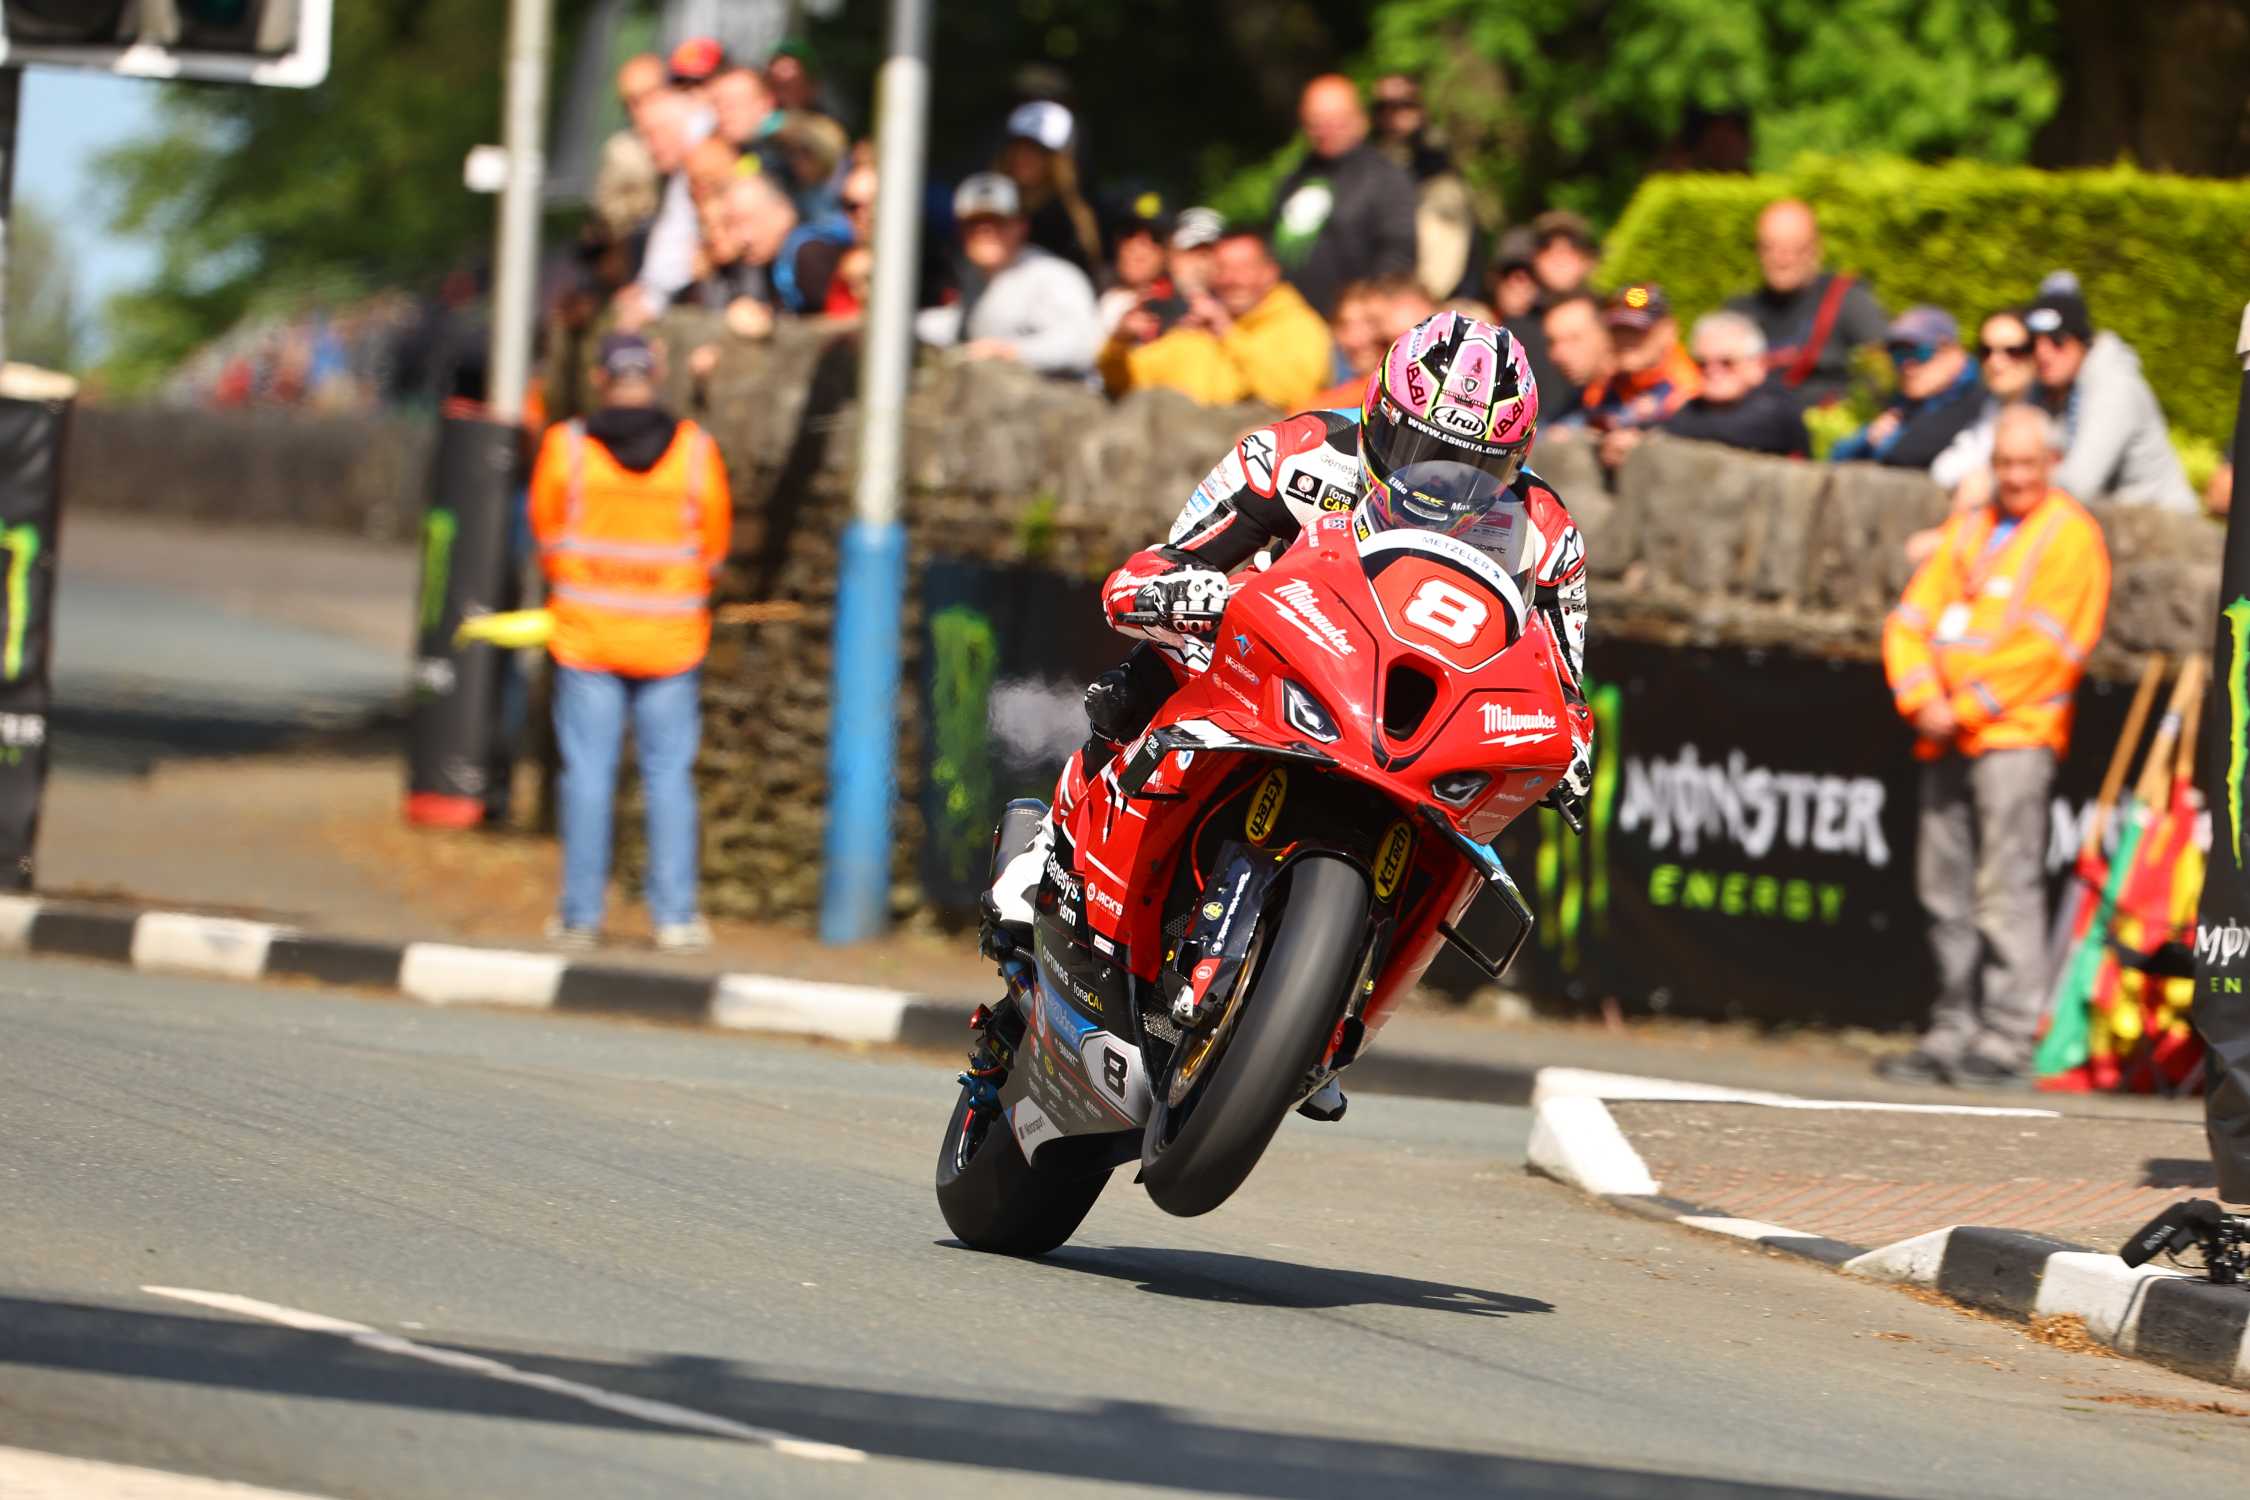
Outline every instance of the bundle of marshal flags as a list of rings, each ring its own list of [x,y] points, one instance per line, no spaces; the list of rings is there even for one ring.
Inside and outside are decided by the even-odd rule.
[[[2148,660],[2055,918],[2050,944],[2056,963],[2047,1027],[2034,1061],[2040,1088],[2059,1091],[2194,1092],[2202,1086],[2203,1048],[2189,1021],[2193,993],[2193,936],[2205,868],[2209,823],[2194,785],[2195,751],[2208,664],[2200,654],[2185,659],[2134,786],[2126,790],[2125,778],[2168,664],[2160,654]]]

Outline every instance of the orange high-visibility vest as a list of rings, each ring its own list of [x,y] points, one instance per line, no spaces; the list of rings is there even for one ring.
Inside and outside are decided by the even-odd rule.
[[[1946,526],[1939,548],[1915,574],[1885,624],[1883,646],[1886,673],[1899,713],[1908,719],[1941,695],[1948,699],[1960,726],[1954,747],[1971,756],[1995,749],[2046,746],[2061,754],[2067,749],[2077,684],[2103,628],[2110,591],[2110,561],[2100,527],[2075,499],[2052,489],[1996,548],[1990,545],[1999,516],[1992,504],[1955,516]],[[1934,760],[1944,747],[1921,739],[1916,754]]]
[[[731,531],[731,504],[725,473],[714,441],[692,422],[681,421],[665,453],[646,474],[627,469],[575,420],[547,432],[532,476],[530,509],[555,620],[549,651],[564,666],[646,677],[669,676],[697,665],[708,651],[710,574],[725,560]]]

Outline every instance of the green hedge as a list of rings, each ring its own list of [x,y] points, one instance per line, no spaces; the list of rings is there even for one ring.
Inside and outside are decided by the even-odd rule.
[[[1756,176],[1687,174],[1653,176],[1637,191],[1606,242],[1602,278],[1610,286],[1644,278],[1662,283],[1686,321],[1759,282],[1753,227],[1761,206],[1779,196],[1801,196],[1818,210],[1830,265],[1862,274],[1889,312],[1927,301],[1954,312],[1972,342],[1978,320],[1997,307],[2028,302],[2046,271],[2067,267],[2080,277],[2096,327],[2113,330],[2135,347],[2175,430],[2220,445],[2232,429],[2240,376],[2232,351],[2244,302],[2250,295],[2250,183],[2162,176],[2125,168],[2056,172],[1964,162],[1931,167],[1900,161],[1805,158],[1787,172]]]

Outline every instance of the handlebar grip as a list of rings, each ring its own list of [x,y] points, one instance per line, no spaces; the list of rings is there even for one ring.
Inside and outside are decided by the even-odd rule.
[[[1161,611],[1149,611],[1137,610],[1123,613],[1116,617],[1118,624],[1140,626],[1160,626],[1167,623],[1167,616]]]

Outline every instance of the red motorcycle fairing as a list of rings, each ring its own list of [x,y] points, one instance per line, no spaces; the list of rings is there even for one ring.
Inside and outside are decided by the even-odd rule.
[[[1547,794],[1570,763],[1573,736],[1592,732],[1587,709],[1562,690],[1559,650],[1543,617],[1528,610],[1513,580],[1473,546],[1432,533],[1404,530],[1357,537],[1349,514],[1324,515],[1268,569],[1243,577],[1229,603],[1205,669],[1188,677],[1151,729],[1100,772],[1065,820],[1087,940],[1144,984],[1154,984],[1166,963],[1165,910],[1181,883],[1183,853],[1227,806],[1248,843],[1286,854],[1296,838],[1329,840],[1317,826],[1275,831],[1290,799],[1373,794],[1389,820],[1362,818],[1343,845],[1368,870],[1379,905],[1396,901],[1393,930],[1358,1015],[1371,1033],[1424,970],[1486,880],[1507,878],[1483,845]],[[1196,889],[1206,875],[1190,856],[1185,874]],[[1277,805],[1261,815],[1260,795]]]

